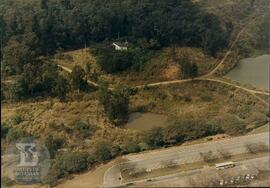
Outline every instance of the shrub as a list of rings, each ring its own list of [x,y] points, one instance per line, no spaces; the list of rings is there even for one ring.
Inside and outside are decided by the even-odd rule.
[[[20,115],[17,113],[16,113],[12,115],[9,120],[10,120],[11,125],[17,125],[23,121],[23,120],[21,116],[22,115]]]
[[[236,135],[243,134],[245,131],[246,133],[246,126],[244,121],[238,117],[234,115],[230,114],[221,114],[210,121],[210,125],[211,124],[215,126],[221,127],[224,132],[230,135]]]
[[[73,130],[77,132],[80,136],[80,137],[85,138],[86,138],[93,135],[96,130],[96,126],[80,121],[79,121],[75,122],[75,123],[73,127]]]
[[[45,178],[44,183],[49,184],[51,188],[52,187],[55,187],[57,184],[58,179],[61,177],[63,177],[67,175],[68,174],[65,174],[63,175],[59,167],[59,163],[58,163],[55,161],[51,166],[49,171],[46,177]]]
[[[203,161],[209,163],[211,163],[217,160],[218,158],[215,154],[214,155],[212,151],[207,151],[209,152],[201,152],[200,155]]]
[[[249,53],[250,55],[252,51],[252,48],[249,42],[248,41],[240,40],[241,41],[237,41],[236,46],[237,49],[239,53],[242,57],[248,57]]]
[[[97,161],[101,162],[111,159],[113,157],[111,151],[111,149],[112,147],[110,142],[104,140],[101,140],[97,141],[97,142],[94,147],[94,155]]]
[[[192,98],[190,96],[186,95],[184,95],[183,98],[185,102],[191,102],[192,100]]]
[[[137,168],[133,169],[133,170],[129,172],[129,175],[134,178],[142,177],[145,176],[145,175],[147,172],[145,168]]]
[[[128,69],[132,64],[132,60],[133,56],[132,56],[131,52],[127,51],[116,51],[110,48],[106,48],[108,49],[99,49],[98,55],[97,57],[97,61],[99,65],[102,70],[108,73],[114,73]]]
[[[135,143],[130,141],[125,145],[125,147],[128,153],[135,153],[140,151],[140,147]]]
[[[270,117],[270,111],[268,111],[266,112],[265,113],[268,118]]]
[[[11,102],[15,101],[19,101],[25,98],[26,88],[26,87],[22,79],[22,78],[19,77],[14,83],[11,83],[4,87],[3,92],[3,96]]]
[[[220,127],[207,123],[204,120],[200,119],[183,119],[183,118],[175,121],[170,125],[164,128],[163,134],[164,142],[168,143],[172,143],[177,142],[177,143],[189,140],[200,138],[204,136],[208,136],[211,135],[221,132],[221,131]]]
[[[181,142],[184,140],[183,127],[183,126],[178,123],[180,122],[174,122],[174,123],[164,128],[162,133],[163,137],[163,141],[168,144],[176,143]]]
[[[180,118],[182,119],[175,120],[169,125],[163,128],[159,127],[154,128],[148,131],[143,134],[143,141],[150,146],[153,147],[163,146],[164,144],[168,144],[168,145],[182,142],[199,138],[206,136],[217,134],[222,132],[222,128],[219,126],[214,125],[216,124],[207,123],[203,120],[201,119],[188,119]]]
[[[253,129],[254,128],[259,127],[259,126],[264,125],[268,122],[268,119],[266,115],[262,113],[258,112],[254,112],[247,118],[247,122],[254,125]]]
[[[115,157],[119,155],[120,153],[121,155],[121,147],[118,145],[113,145],[111,148],[111,153],[112,157]]]
[[[227,159],[231,158],[232,154],[228,151],[223,149],[221,149],[217,151],[219,152],[219,153],[223,159]]]
[[[23,130],[19,128],[12,128],[11,130],[10,128],[6,136],[7,141],[10,142],[17,140],[24,137],[31,136]]]
[[[200,96],[201,100],[207,102],[211,101],[212,99],[212,97],[207,93],[202,93]]]
[[[87,169],[90,165],[94,163],[92,156],[91,156],[86,152],[67,152],[63,154],[62,154],[58,160],[59,160],[61,164],[61,168],[65,171],[66,171],[70,174],[71,173],[77,173]]]
[[[15,182],[8,177],[6,176],[2,177],[1,178],[1,187],[4,186],[5,187],[9,187],[13,186]]]
[[[163,137],[163,131],[161,127],[155,127],[144,133],[143,138],[144,142],[148,144],[153,147],[162,146],[164,144]]]
[[[173,160],[168,160],[164,161],[161,161],[161,166],[165,168],[176,168],[177,167],[177,163]]]
[[[252,154],[260,153],[261,152],[265,152],[269,150],[268,146],[266,144],[262,143],[248,143],[245,145],[248,152]]]
[[[120,125],[125,123],[128,119],[129,101],[129,94],[128,89],[124,88],[121,88],[116,90],[112,92],[107,89],[109,88],[105,85],[99,88],[99,101],[103,106],[104,110],[108,117],[110,121],[116,125]]]
[[[58,156],[57,157],[53,163],[46,178],[45,183],[49,183],[51,186],[55,186],[57,184],[57,180],[60,178],[66,177],[70,174],[73,173],[77,173],[88,169],[95,162],[93,158],[89,153],[85,152],[65,152]]]
[[[55,138],[51,135],[50,135],[46,138],[45,143],[45,145],[49,151],[51,159],[52,158],[54,158],[57,151],[59,149],[64,145],[65,141],[63,139],[59,138]]]
[[[146,62],[153,56],[153,52],[149,49],[134,48],[129,48],[129,50],[127,51],[115,51],[113,48],[107,47],[111,45],[109,44],[104,44],[107,46],[101,45],[96,45],[92,50],[93,54],[97,57],[97,62],[100,67],[104,72],[109,73],[115,73],[123,71],[129,69],[137,71],[141,71],[143,68]],[[153,40],[150,45],[156,45]]]
[[[84,79],[85,75],[85,71],[80,66],[76,65],[77,66],[74,66],[70,75],[70,79],[72,88],[79,91],[84,90],[86,89],[86,85],[87,85],[85,80]]]
[[[9,128],[5,122],[4,122],[2,123],[1,124],[1,139],[5,139],[10,128]]]
[[[144,151],[150,149],[149,145],[147,143],[143,142],[139,143],[138,146],[139,146],[141,151]]]
[[[162,100],[164,100],[168,97],[166,93],[162,92],[157,92],[157,97]]]

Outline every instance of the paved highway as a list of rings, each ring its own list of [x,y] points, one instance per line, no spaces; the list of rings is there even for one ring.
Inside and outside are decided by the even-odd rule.
[[[236,167],[229,169],[218,171],[213,167],[201,169],[193,170],[191,171],[178,173],[166,176],[161,177],[153,178],[151,182],[147,182],[146,180],[138,181],[134,183],[134,186],[139,187],[180,187],[178,186],[184,187],[191,186],[189,183],[190,178],[198,179],[199,177],[203,177],[204,174],[207,174],[213,178],[211,179],[216,179],[216,183],[217,182],[222,179],[227,179],[223,175],[223,174],[227,174],[229,180],[231,175],[233,177],[239,176],[247,174],[257,174],[258,172],[257,170],[252,167],[256,166],[258,168],[256,169],[265,170],[269,170],[269,156],[266,157],[264,157],[248,160],[240,161],[235,163]],[[259,181],[261,182],[256,181],[250,185],[256,186],[259,185],[264,185],[268,183],[268,180],[264,181]],[[207,177],[210,179],[212,178]],[[217,177],[215,178],[212,177]]]
[[[127,166],[134,165],[138,168],[156,169],[162,167],[162,163],[165,161],[173,161],[179,164],[196,162],[201,160],[200,152],[204,152],[211,151],[214,153],[218,153],[218,150],[223,149],[221,150],[226,150],[232,154],[239,154],[247,152],[245,145],[248,143],[263,143],[269,146],[269,135],[266,131],[265,133],[263,133],[232,138],[219,141],[215,141],[199,144],[188,146],[179,146],[176,150],[174,147],[173,151],[169,150],[159,153],[155,152],[155,151],[143,154],[133,155],[126,157],[131,161],[124,163],[118,164],[108,169],[104,176],[104,187],[112,187],[121,185],[122,183],[119,177],[121,177],[120,169],[120,165]]]

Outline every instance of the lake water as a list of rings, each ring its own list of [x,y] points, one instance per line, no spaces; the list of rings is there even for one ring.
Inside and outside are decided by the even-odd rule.
[[[237,66],[225,76],[244,84],[249,84],[254,86],[259,89],[268,90],[269,92],[269,72],[270,58],[270,54],[266,55],[264,55],[253,58],[248,58],[241,60]]]
[[[137,113],[132,113],[129,118],[129,120],[125,127],[127,128],[134,129],[142,131],[150,130],[151,128],[158,127],[162,127],[167,126],[167,116],[163,115],[156,114],[152,113],[143,113],[135,112]]]

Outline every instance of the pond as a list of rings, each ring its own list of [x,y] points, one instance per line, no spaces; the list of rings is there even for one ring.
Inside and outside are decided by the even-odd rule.
[[[245,84],[249,84],[256,87],[256,88],[265,90],[269,91],[269,70],[270,54],[266,55],[262,55],[254,58],[248,58],[241,60],[237,66],[231,71],[226,75],[228,77],[241,83]]]
[[[130,114],[128,123],[127,123],[125,127],[131,129],[139,130],[142,131],[146,131],[152,129],[150,128],[159,127],[163,127],[168,125],[167,119],[168,120],[167,116],[158,114],[150,113],[143,113],[138,112]]]

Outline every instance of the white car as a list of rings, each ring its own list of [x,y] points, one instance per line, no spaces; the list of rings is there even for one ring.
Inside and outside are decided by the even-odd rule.
[[[224,185],[224,180],[220,180],[220,184],[221,186]]]

